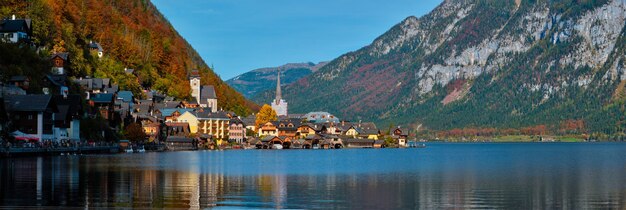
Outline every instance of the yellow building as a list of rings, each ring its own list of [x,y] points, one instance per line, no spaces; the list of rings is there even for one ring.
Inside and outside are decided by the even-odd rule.
[[[176,122],[185,123],[189,123],[190,133],[194,134],[198,132],[198,126],[199,122],[198,118],[194,115],[194,113],[188,111],[186,112],[176,118]]]
[[[206,134],[211,136],[216,139],[225,139],[229,133],[229,123],[230,119],[225,112],[217,112],[213,113],[206,111],[202,112],[196,112],[196,116],[198,120],[198,125],[197,132],[201,134]]]

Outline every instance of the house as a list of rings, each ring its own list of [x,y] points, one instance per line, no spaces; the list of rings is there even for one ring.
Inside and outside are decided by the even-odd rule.
[[[256,131],[256,117],[253,113],[253,115],[251,115],[242,119],[241,119],[246,127],[247,130]]]
[[[337,136],[335,135],[319,135],[321,138],[320,144],[320,148],[325,149],[339,149],[344,147],[343,140]]]
[[[360,131],[356,126],[352,125],[345,130],[344,135],[347,136],[351,136],[352,138],[356,138],[358,135],[359,137]]]
[[[32,35],[32,19],[16,19],[14,14],[11,19],[6,19],[0,20],[0,41],[8,43],[29,42]]]
[[[242,144],[246,138],[246,128],[242,120],[238,118],[232,118],[229,123],[228,133],[229,139],[230,140],[235,142],[239,144]]]
[[[120,115],[122,119],[125,119],[129,117],[134,108],[134,96],[132,92],[130,91],[120,91],[116,94],[115,107],[115,111]]]
[[[189,79],[191,90],[192,90],[191,95],[201,107],[210,108],[211,112],[217,112],[218,103],[217,98],[213,85],[201,86],[201,78],[198,70],[192,70]]]
[[[366,128],[361,128],[361,132],[359,132],[359,137],[361,138],[365,138],[374,140],[378,140],[379,134],[380,136],[380,132],[379,130],[375,128],[368,127]]]
[[[58,74],[61,75],[66,73],[65,69],[69,66],[69,53],[65,52],[61,53],[55,53],[49,57],[52,65],[52,70],[50,71],[54,74]]]
[[[93,96],[90,100],[90,105],[95,109],[92,111],[97,111],[104,119],[111,120],[114,118],[114,99],[115,94],[109,93],[101,93]],[[91,114],[97,114],[92,112]]]
[[[385,141],[383,140],[375,140],[374,139],[373,148],[384,148],[385,146],[384,147]]]
[[[190,133],[194,134],[197,133],[198,133],[198,127],[199,121],[197,117],[196,118],[196,113],[193,111],[183,111],[185,112],[177,116],[174,122],[187,123],[189,124]],[[181,113],[177,111],[175,114],[176,116],[176,113]]]
[[[158,142],[159,138],[160,131],[161,127],[161,124],[157,122],[154,122],[142,121],[142,127],[144,131],[148,137],[148,141],[151,142]]]
[[[273,145],[278,144],[282,145],[284,149],[288,149],[291,147],[292,143],[291,138],[287,137],[272,136],[270,135],[271,136],[266,136],[261,139],[261,140],[263,143],[263,148],[272,148]]]
[[[85,91],[87,95],[86,99],[90,99],[92,95],[102,93],[106,93],[115,94],[119,90],[118,86],[111,85],[110,82],[111,83],[109,78],[78,78],[80,79],[75,79],[74,82],[79,84],[84,91]]]
[[[186,137],[178,136],[168,136],[166,140],[166,146],[167,150],[175,151],[196,150],[198,149],[198,141],[195,139]]]
[[[14,87],[19,87],[23,89],[24,90],[28,90],[29,88],[30,83],[30,79],[27,77],[23,75],[16,75],[18,76],[13,76],[8,80],[9,84],[16,86]]]
[[[298,128],[299,128],[301,123],[300,120],[294,119],[288,119],[290,120],[285,120],[281,121],[273,122],[274,124],[277,128],[278,132],[278,136],[285,137],[295,138],[300,136],[298,132]]]
[[[54,100],[52,100],[52,96],[48,95],[14,95],[10,96],[6,96],[4,101],[6,110],[12,123],[14,128],[23,133],[34,135],[39,140],[54,140],[54,123],[53,119],[55,114],[58,110]]]
[[[97,42],[90,41],[88,47],[91,52],[96,54],[99,58],[102,58],[104,54],[103,53],[103,49],[99,43]]]
[[[266,122],[268,123],[263,124],[259,130],[258,134],[260,135],[258,136],[277,136],[278,134],[278,130],[275,124],[271,122]]]
[[[400,147],[407,147],[407,142],[408,134],[403,130],[399,127],[392,131],[392,137],[395,141],[399,148]]]
[[[65,95],[69,94],[68,82],[67,77],[66,75],[52,74],[47,74],[43,79],[43,87],[44,85],[43,91],[45,94],[60,95]]]
[[[298,127],[297,132],[297,133],[301,134],[298,136],[301,138],[306,138],[306,136],[311,135],[315,135],[316,133],[315,125],[314,125],[311,123],[306,123],[302,124]]]
[[[56,95],[52,98],[57,106],[58,111],[54,115],[54,133],[56,139],[63,140],[80,141],[80,121],[83,115],[83,108],[80,95],[75,94],[71,95]]]

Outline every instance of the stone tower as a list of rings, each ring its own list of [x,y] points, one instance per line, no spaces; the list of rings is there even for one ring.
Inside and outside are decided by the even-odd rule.
[[[275,110],[277,115],[280,116],[287,116],[288,114],[288,105],[286,101],[282,99],[282,94],[280,82],[280,68],[278,71],[277,80],[276,93],[276,97],[272,103],[271,104],[272,108]]]
[[[191,90],[191,96],[195,99],[197,103],[200,103],[200,96],[201,80],[198,70],[192,70],[190,75],[189,79]]]

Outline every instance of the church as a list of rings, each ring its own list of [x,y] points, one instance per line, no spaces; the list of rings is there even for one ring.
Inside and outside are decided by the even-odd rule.
[[[214,86],[211,85],[201,86],[201,78],[198,70],[192,70],[189,78],[191,90],[191,95],[193,99],[198,103],[200,107],[210,108],[211,112],[217,112],[217,105],[218,107],[217,99],[215,91]]]
[[[283,99],[281,95],[282,95],[280,83],[280,68],[278,71],[277,82],[276,93],[276,97],[272,103],[271,102],[271,106],[276,112],[277,116],[288,116],[288,106],[287,102]]]

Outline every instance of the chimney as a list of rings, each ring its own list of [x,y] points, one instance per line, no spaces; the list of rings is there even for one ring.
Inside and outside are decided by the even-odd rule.
[[[12,18],[13,21],[14,19],[15,21],[16,17],[13,13]]]

